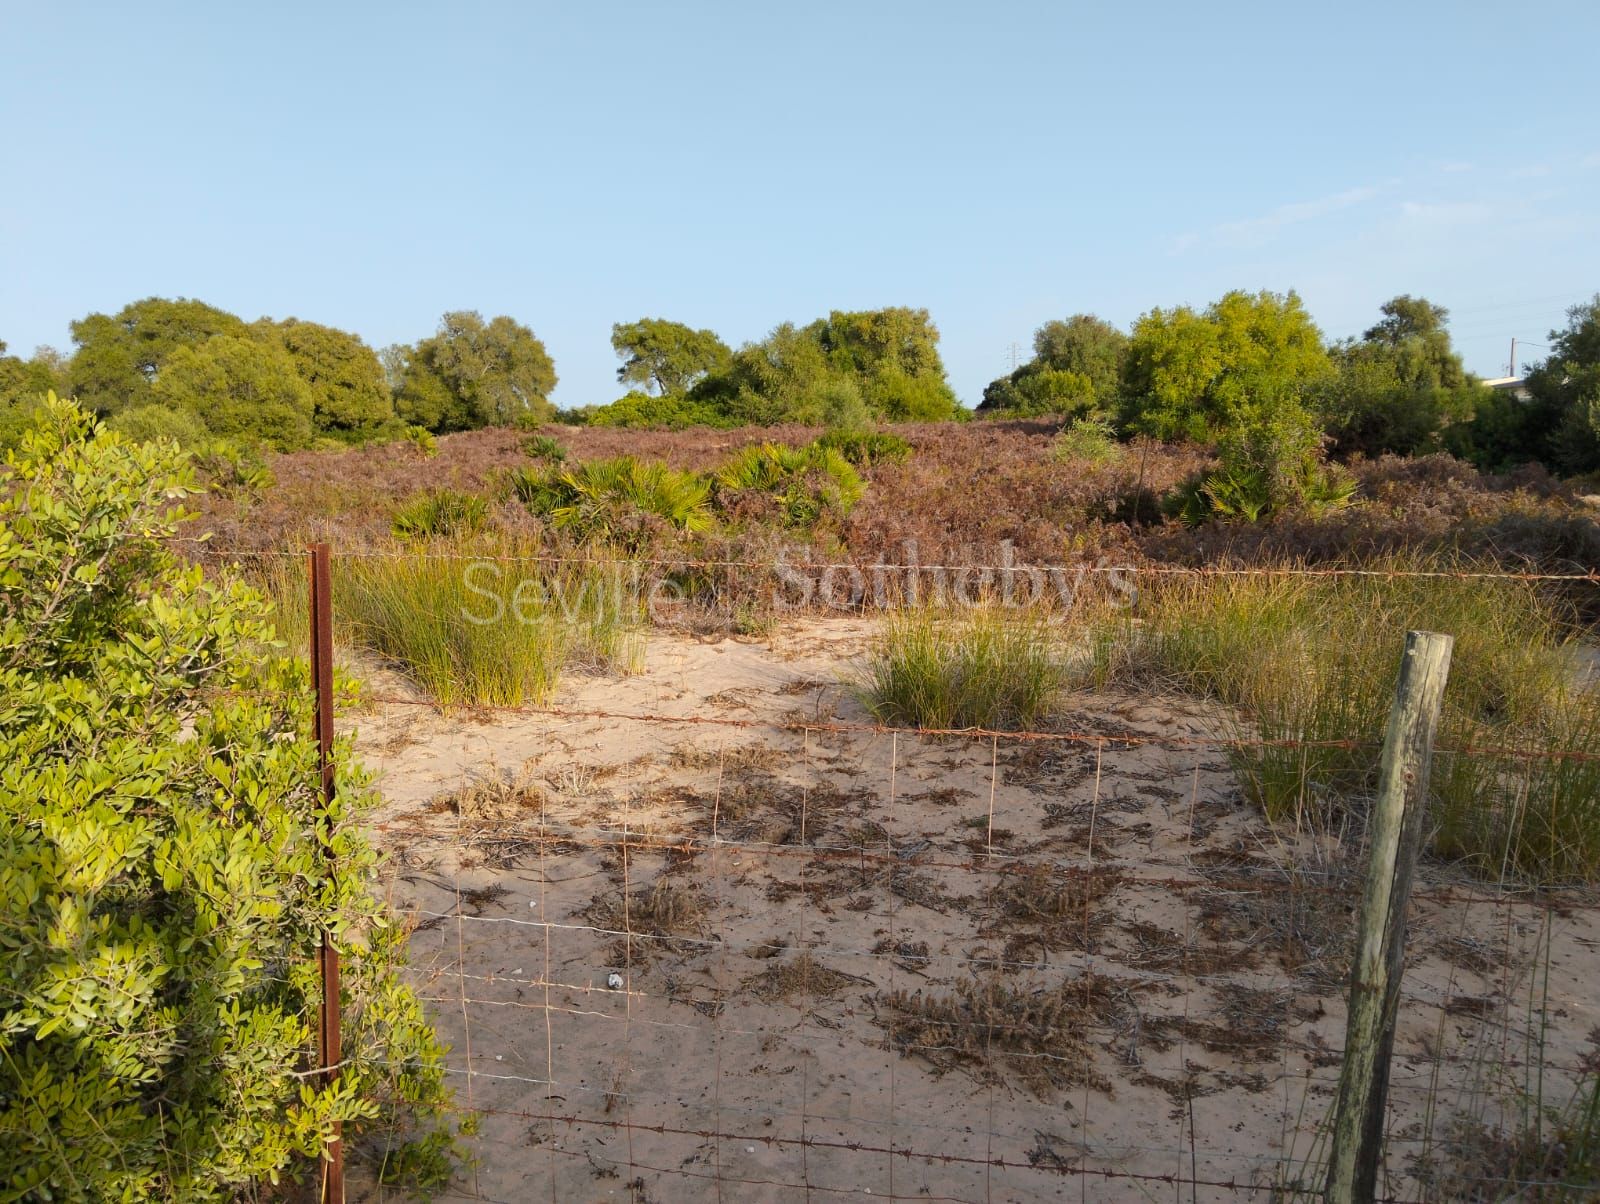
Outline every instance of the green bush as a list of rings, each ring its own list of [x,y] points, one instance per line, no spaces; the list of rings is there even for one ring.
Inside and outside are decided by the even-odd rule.
[[[535,514],[547,515],[557,529],[566,530],[583,540],[613,541],[636,547],[647,541],[653,525],[677,532],[699,532],[711,527],[710,484],[697,473],[671,469],[657,461],[641,462],[628,455],[612,459],[586,462],[571,469],[536,473],[523,470],[511,474],[512,491]]]
[[[1102,464],[1116,462],[1124,453],[1123,445],[1117,440],[1113,426],[1108,420],[1084,418],[1075,420],[1058,434],[1052,444],[1051,455],[1058,463],[1079,463]]]
[[[411,539],[467,536],[481,531],[487,519],[487,502],[483,497],[448,489],[437,489],[424,492],[399,508],[392,521],[393,532],[399,537]]]
[[[586,416],[586,425],[642,429],[655,428],[676,430],[697,426],[726,427],[734,423],[714,405],[683,395],[656,396],[640,392],[631,392],[612,403],[589,410]]]
[[[1575,680],[1577,657],[1562,614],[1527,581],[1438,577],[1314,577],[1266,574],[1168,580],[1145,588],[1136,612],[1105,617],[1095,625],[1101,678],[1131,685],[1173,684],[1237,707],[1247,737],[1313,743],[1310,747],[1244,747],[1231,754],[1252,798],[1275,820],[1356,813],[1375,783],[1377,756],[1374,748],[1317,747],[1316,742],[1381,741],[1407,629],[1451,633],[1456,642],[1439,738],[1439,746],[1542,753],[1565,748],[1600,756],[1600,701]],[[1600,763],[1490,752],[1441,752],[1435,759],[1431,818],[1435,850],[1497,876],[1506,873],[1543,881],[1600,878]],[[1370,566],[1377,570],[1453,569],[1454,564],[1400,560]]]
[[[828,432],[816,441],[815,447],[836,451],[850,464],[857,467],[868,467],[905,461],[911,455],[911,445],[904,439],[891,433],[852,429],[836,429]]]
[[[1322,452],[1322,436],[1306,413],[1294,407],[1273,414],[1254,416],[1225,431],[1218,445],[1219,468],[1178,493],[1173,508],[1187,521],[1195,524],[1210,518],[1256,522],[1292,507],[1315,515],[1345,505],[1353,498],[1357,485],[1355,478],[1341,467],[1327,463]]]
[[[405,427],[403,437],[425,458],[432,458],[437,455],[438,447],[436,437],[425,427],[418,425],[412,424]]]
[[[720,501],[725,505],[742,492],[765,494],[777,500],[786,524],[796,527],[809,527],[824,517],[842,520],[860,499],[866,489],[859,474],[840,451],[816,443],[799,449],[782,445],[764,444],[744,449],[714,474]]]
[[[0,944],[0,1197],[16,1200],[229,1200],[270,1190],[267,1184],[311,1170],[339,1120],[352,1153],[408,1163],[436,1185],[449,1171],[442,1052],[416,998],[397,976],[405,938],[365,886],[374,856],[352,821],[369,796],[347,741],[338,749],[339,801],[324,808],[304,664],[274,656],[264,601],[243,585],[211,582],[174,556],[172,499],[196,491],[190,472],[166,445],[130,443],[52,397],[14,459],[0,504],[0,890],[6,917]],[[320,993],[313,955],[325,930],[344,948],[344,1063],[331,1085],[306,1076]],[[334,831],[340,872],[330,874],[321,837],[325,823]]]
[[[165,439],[187,448],[203,444],[207,437],[206,425],[191,411],[171,408],[164,405],[150,404],[121,411],[107,421],[107,426],[135,442],[148,442]]]
[[[919,610],[892,613],[886,620],[856,689],[875,717],[884,722],[936,729],[964,728],[1029,729],[1044,715],[1066,685],[1068,674],[1057,635],[1043,616],[984,608],[950,614]]]

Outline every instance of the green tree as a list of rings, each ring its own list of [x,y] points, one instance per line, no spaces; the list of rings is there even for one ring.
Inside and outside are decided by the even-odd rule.
[[[1064,321],[1054,320],[1045,323],[1035,333],[1033,343],[1036,361],[1049,370],[1077,373],[1089,380],[1096,401],[1104,406],[1115,396],[1130,337],[1110,323],[1091,314],[1077,314]]]
[[[1469,417],[1482,400],[1483,388],[1468,376],[1445,328],[1448,311],[1423,299],[1404,294],[1382,305],[1383,318],[1356,340],[1348,340],[1330,349],[1336,373],[1311,388],[1310,403],[1341,454],[1412,454],[1437,448],[1446,428]]]
[[[400,371],[401,384],[394,403],[401,418],[437,433],[500,425],[530,425],[548,421],[555,415],[548,396],[558,382],[553,362],[543,344],[529,328],[503,315],[486,322],[475,310],[445,313],[436,334],[405,353]]]
[[[1550,356],[1526,374],[1526,386],[1531,396],[1526,422],[1545,462],[1560,471],[1576,474],[1600,469],[1600,293],[1588,301],[1568,308],[1566,328],[1550,331]]]
[[[115,315],[91,314],[69,326],[77,349],[67,365],[67,387],[77,400],[102,415],[149,402],[153,381],[168,358],[181,347],[196,347],[216,335],[244,335],[246,326],[239,317],[196,300],[151,298],[129,304]]]
[[[783,322],[759,343],[746,344],[735,353],[726,372],[706,377],[691,392],[694,397],[717,407],[736,423],[772,424],[788,422],[850,427],[876,420],[941,420],[955,417],[959,405],[947,381],[937,347],[938,333],[925,309],[891,308],[857,312],[834,311],[829,317],[802,327]]]
[[[611,338],[612,346],[623,363],[616,374],[619,382],[653,388],[661,396],[682,395],[706,376],[726,371],[732,361],[732,350],[709,329],[695,330],[683,324],[662,319],[644,318],[636,322],[613,325]]]
[[[28,360],[5,354],[6,344],[0,339],[0,452],[15,446],[28,426],[43,397],[60,386],[60,365],[54,352],[48,348],[41,348]]]
[[[1129,336],[1094,315],[1078,314],[1066,320],[1052,320],[1039,327],[1034,336],[1034,358],[986,386],[978,411],[1019,416],[1057,414],[1086,418],[1110,406],[1115,399]]]
[[[1242,423],[1297,409],[1310,389],[1335,371],[1319,332],[1296,293],[1233,291],[1199,313],[1188,307],[1152,310],[1135,322],[1123,368],[1122,387],[1125,423],[1136,430],[1163,438],[1213,439]]]
[[[282,451],[302,447],[310,442],[315,399],[312,389],[300,375],[290,354],[281,346],[244,336],[219,335],[198,346],[179,346],[167,358],[149,393],[153,402],[197,415],[211,434],[242,443],[262,441]]]
[[[265,342],[278,344],[288,353],[300,377],[310,386],[313,396],[313,422],[317,431],[348,440],[371,438],[395,419],[394,404],[384,369],[376,353],[359,336],[331,327],[290,317],[278,323],[265,319],[252,325],[252,333]]]
[[[6,900],[0,964],[0,1192],[11,1200],[237,1200],[319,1155],[339,1119],[351,1148],[391,1149],[386,1171],[412,1166],[436,1182],[449,1169],[442,1050],[398,968],[405,940],[365,885],[374,856],[353,821],[368,794],[346,740],[338,751],[339,801],[323,806],[304,664],[274,654],[266,602],[243,585],[211,582],[172,551],[173,502],[196,487],[170,444],[130,444],[51,396],[13,461],[0,503],[0,897]],[[330,1085],[304,1075],[320,992],[312,954],[325,930],[345,949],[344,1063]],[[329,872],[322,832],[333,832],[340,873]]]

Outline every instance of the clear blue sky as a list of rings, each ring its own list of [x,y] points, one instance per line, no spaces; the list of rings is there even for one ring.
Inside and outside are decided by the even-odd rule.
[[[425,336],[447,308],[512,314],[543,337],[558,363],[558,404],[602,403],[616,396],[610,324],[648,314],[711,327],[734,344],[835,309],[907,304],[932,310],[955,389],[970,405],[1042,320],[1090,310],[1124,325],[1150,306],[1206,302],[1231,287],[1298,289],[1330,337],[1359,332],[1386,297],[1409,290],[1448,306],[1470,369],[1498,375],[1512,334],[1541,342],[1566,305],[1600,289],[1600,8],[1590,0],[1519,8],[1487,3],[999,3],[615,4],[453,3],[93,4],[0,0],[5,187],[0,192],[0,337],[24,354],[41,342],[67,348],[70,319],[148,295],[193,295],[249,317],[294,315],[355,330],[376,346]]]

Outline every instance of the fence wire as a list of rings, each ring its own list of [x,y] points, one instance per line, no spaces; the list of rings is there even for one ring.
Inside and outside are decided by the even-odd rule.
[[[388,894],[410,933],[413,981],[452,1048],[448,1067],[474,1156],[441,1199],[805,1200],[845,1195],[911,1200],[1207,1200],[1311,1198],[1320,1192],[1329,1105],[1338,1081],[1348,967],[1365,857],[1359,832],[1271,828],[1240,797],[1226,755],[1248,748],[1374,750],[1377,742],[1256,739],[1106,722],[1070,730],[918,729],[785,712],[781,686],[751,693],[771,714],[720,715],[688,670],[650,703],[481,706],[454,712],[394,687],[365,692],[339,712],[383,799],[369,826],[387,856]],[[1554,1139],[1559,1109],[1595,1076],[1600,898],[1587,882],[1533,886],[1430,863],[1413,896],[1408,963],[1390,1086],[1381,1200],[1559,1198],[1561,1164],[1511,1156],[1530,1123]],[[1439,748],[1503,761],[1596,759],[1581,749]],[[1593,582],[1596,575],[1339,571],[1305,575],[1450,576]]]

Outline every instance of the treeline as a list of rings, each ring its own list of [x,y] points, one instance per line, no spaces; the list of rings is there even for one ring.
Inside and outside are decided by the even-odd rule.
[[[70,397],[131,435],[171,437],[187,447],[213,440],[290,449],[549,421],[640,427],[728,426],[792,422],[848,429],[886,421],[938,421],[970,418],[951,390],[939,352],[939,333],[926,310],[901,307],[830,314],[805,325],[783,323],[762,340],[733,349],[713,332],[655,317],[615,325],[611,338],[625,395],[609,404],[558,412],[549,399],[557,380],[554,361],[533,330],[509,317],[447,312],[434,333],[416,343],[374,350],[352,333],[295,319],[249,321],[196,300],[151,298],[72,323],[70,357],[43,348],[29,360],[0,353],[0,446],[49,389]],[[1327,341],[1295,293],[1233,292],[1204,307],[1153,308],[1126,330],[1087,313],[1043,324],[1034,337],[1034,357],[985,388],[978,417],[1055,416],[1112,434],[1217,443],[1242,474],[1265,473],[1281,502],[1319,472],[1325,458],[1445,450],[1494,469],[1534,460],[1566,474],[1600,470],[1600,296],[1571,310],[1566,328],[1551,333],[1551,355],[1527,374],[1525,397],[1489,389],[1465,371],[1447,330],[1447,310],[1420,297],[1396,296],[1359,338]]]
[[[547,398],[557,382],[553,361],[530,329],[504,316],[487,321],[475,312],[448,312],[433,335],[412,346],[387,347],[380,355],[353,333],[298,319],[248,321],[198,300],[150,298],[130,304],[114,315],[92,314],[70,325],[74,350],[69,358],[44,348],[29,360],[0,355],[0,441],[21,427],[40,396],[50,390],[71,397],[116,428],[139,438],[169,437],[188,447],[213,439],[291,450],[324,443],[355,443],[397,437],[413,427],[439,432],[547,419],[555,412]]]

